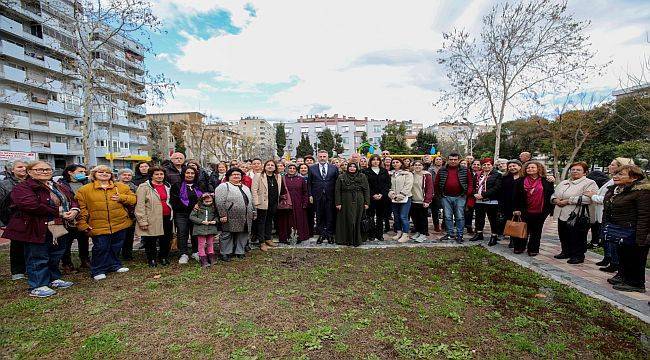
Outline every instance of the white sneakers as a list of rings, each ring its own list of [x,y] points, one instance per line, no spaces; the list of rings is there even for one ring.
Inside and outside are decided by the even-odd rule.
[[[14,281],[25,279],[25,274],[12,274],[11,276],[11,280]]]
[[[93,277],[94,280],[98,281],[106,279],[106,275],[104,274],[98,274]]]
[[[196,261],[199,262],[200,260],[198,253],[194,253],[190,256]]]
[[[189,258],[186,254],[182,254],[184,255],[181,255],[178,261],[179,264],[187,264],[188,262]]]
[[[400,231],[399,231],[393,236],[389,238],[392,240],[397,240],[401,238],[403,233]]]
[[[410,239],[409,235],[407,233],[403,233],[399,239],[398,237],[397,241],[400,243],[405,243],[409,241]]]
[[[115,271],[118,273],[125,273],[129,271],[129,268],[125,267],[122,267],[117,270]]]
[[[428,241],[428,236],[427,236],[423,234],[416,233],[415,235],[411,237],[412,240],[418,243],[422,243]]]

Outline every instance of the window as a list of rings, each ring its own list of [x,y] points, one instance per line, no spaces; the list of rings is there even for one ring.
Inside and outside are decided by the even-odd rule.
[[[329,125],[327,126],[332,132],[336,132],[337,128],[336,130],[336,125]]]
[[[342,132],[346,133],[349,132],[349,126],[342,126]]]
[[[25,67],[9,62],[5,62],[5,65],[19,70],[25,71]]]
[[[14,138],[16,139],[31,140],[32,137],[30,132],[20,131],[14,131]]]
[[[82,144],[82,141],[80,137],[75,137],[75,143],[78,144]]]
[[[301,132],[302,134],[307,133],[309,133],[309,128],[307,127],[301,127]]]
[[[54,139],[55,137],[55,142],[61,143],[65,141],[64,140],[62,136],[55,136]]]
[[[382,131],[382,126],[380,125],[374,125],[373,127],[373,131],[376,133],[378,133]]]
[[[349,139],[347,138],[343,138],[342,141],[343,144],[349,144]]]
[[[315,128],[316,133],[318,133],[322,132],[323,128],[322,130],[322,127],[319,126]]]
[[[16,109],[12,109],[12,114],[16,116],[29,117],[29,112],[24,110]]]
[[[97,146],[100,147],[106,147],[106,143],[105,140],[97,140],[96,143]]]

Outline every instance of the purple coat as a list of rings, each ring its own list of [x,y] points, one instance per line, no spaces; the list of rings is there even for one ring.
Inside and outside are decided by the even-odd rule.
[[[32,179],[27,179],[14,187],[11,193],[11,198],[14,212],[10,219],[3,236],[12,240],[21,241],[31,243],[44,243],[46,239],[47,227],[47,221],[59,216],[59,208],[50,204],[50,192],[48,188],[42,184]],[[67,197],[71,208],[78,208],[78,204],[69,190],[58,184],[54,184],[61,193]]]

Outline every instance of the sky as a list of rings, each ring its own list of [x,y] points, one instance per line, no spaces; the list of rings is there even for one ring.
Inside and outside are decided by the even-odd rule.
[[[442,33],[454,28],[466,30],[474,34],[480,32],[481,18],[497,2],[484,0],[407,0],[403,1],[331,0],[326,1],[252,0],[152,0],[155,14],[164,22],[163,34],[153,34],[152,43],[155,54],[147,57],[146,63],[151,73],[163,73],[180,84],[162,107],[149,107],[148,112],[200,111],[226,121],[236,120],[243,116],[258,116],[273,121],[294,121],[301,115],[334,114],[381,119],[411,120],[429,125],[445,120],[446,111],[433,105],[442,90],[448,86],[443,69],[436,63],[437,51],[442,43]],[[639,73],[644,56],[650,57],[650,8],[644,0],[569,0],[569,10],[578,19],[592,21],[588,30],[598,63],[611,62],[603,76],[594,76],[581,86],[580,91],[607,95],[621,86],[621,80],[627,73]]]

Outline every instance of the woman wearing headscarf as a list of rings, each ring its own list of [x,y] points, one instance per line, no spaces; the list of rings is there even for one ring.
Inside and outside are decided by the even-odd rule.
[[[13,206],[13,211],[3,236],[13,241],[18,241],[23,243],[30,295],[34,297],[48,297],[57,293],[53,288],[63,289],[72,286],[72,282],[62,280],[59,263],[69,240],[65,230],[59,231],[65,226],[71,227],[80,210],[72,193],[66,188],[52,182],[52,167],[45,161],[36,161],[27,165],[27,179],[17,184],[13,189],[10,196]]]
[[[367,177],[359,170],[358,163],[347,163],[346,171],[336,180],[334,201],[338,213],[336,219],[336,243],[341,245],[358,246],[364,242],[367,234],[361,231],[361,220],[366,209],[368,209],[370,202],[370,192]]]
[[[279,234],[279,241],[286,244],[293,228],[297,233],[297,241],[301,242],[308,239],[310,236],[307,218],[307,207],[309,203],[309,196],[307,190],[307,183],[297,172],[297,167],[294,163],[286,166],[287,173],[284,177],[284,182],[291,200],[292,205],[292,209],[278,211]]]
[[[197,169],[188,166],[181,171],[181,181],[172,185],[170,191],[170,201],[174,215],[174,223],[176,227],[177,233],[178,248],[180,253],[178,264],[187,264],[189,257],[189,250],[187,245],[187,241],[190,236],[192,228],[192,223],[189,218],[191,212],[203,193],[197,185],[198,177]],[[191,237],[191,246],[192,256],[198,263],[198,245],[195,238]]]
[[[111,169],[103,164],[91,169],[90,175],[91,183],[85,185],[78,190],[76,196],[81,211],[77,228],[92,238],[93,242],[91,261],[91,275],[96,280],[104,280],[108,272],[116,272],[120,273],[127,272],[128,268],[122,266],[119,256],[127,230],[132,224],[128,208],[136,204],[136,196],[127,185],[113,181],[113,175]]]
[[[245,175],[241,169],[237,168],[231,168],[225,175],[225,182],[221,183],[215,191],[215,203],[222,228],[220,243],[220,252],[222,261],[229,261],[232,254],[239,258],[245,257],[245,247],[249,240],[252,227],[252,222],[256,217],[256,210],[253,204],[253,199],[249,188],[243,185],[242,179]]]

